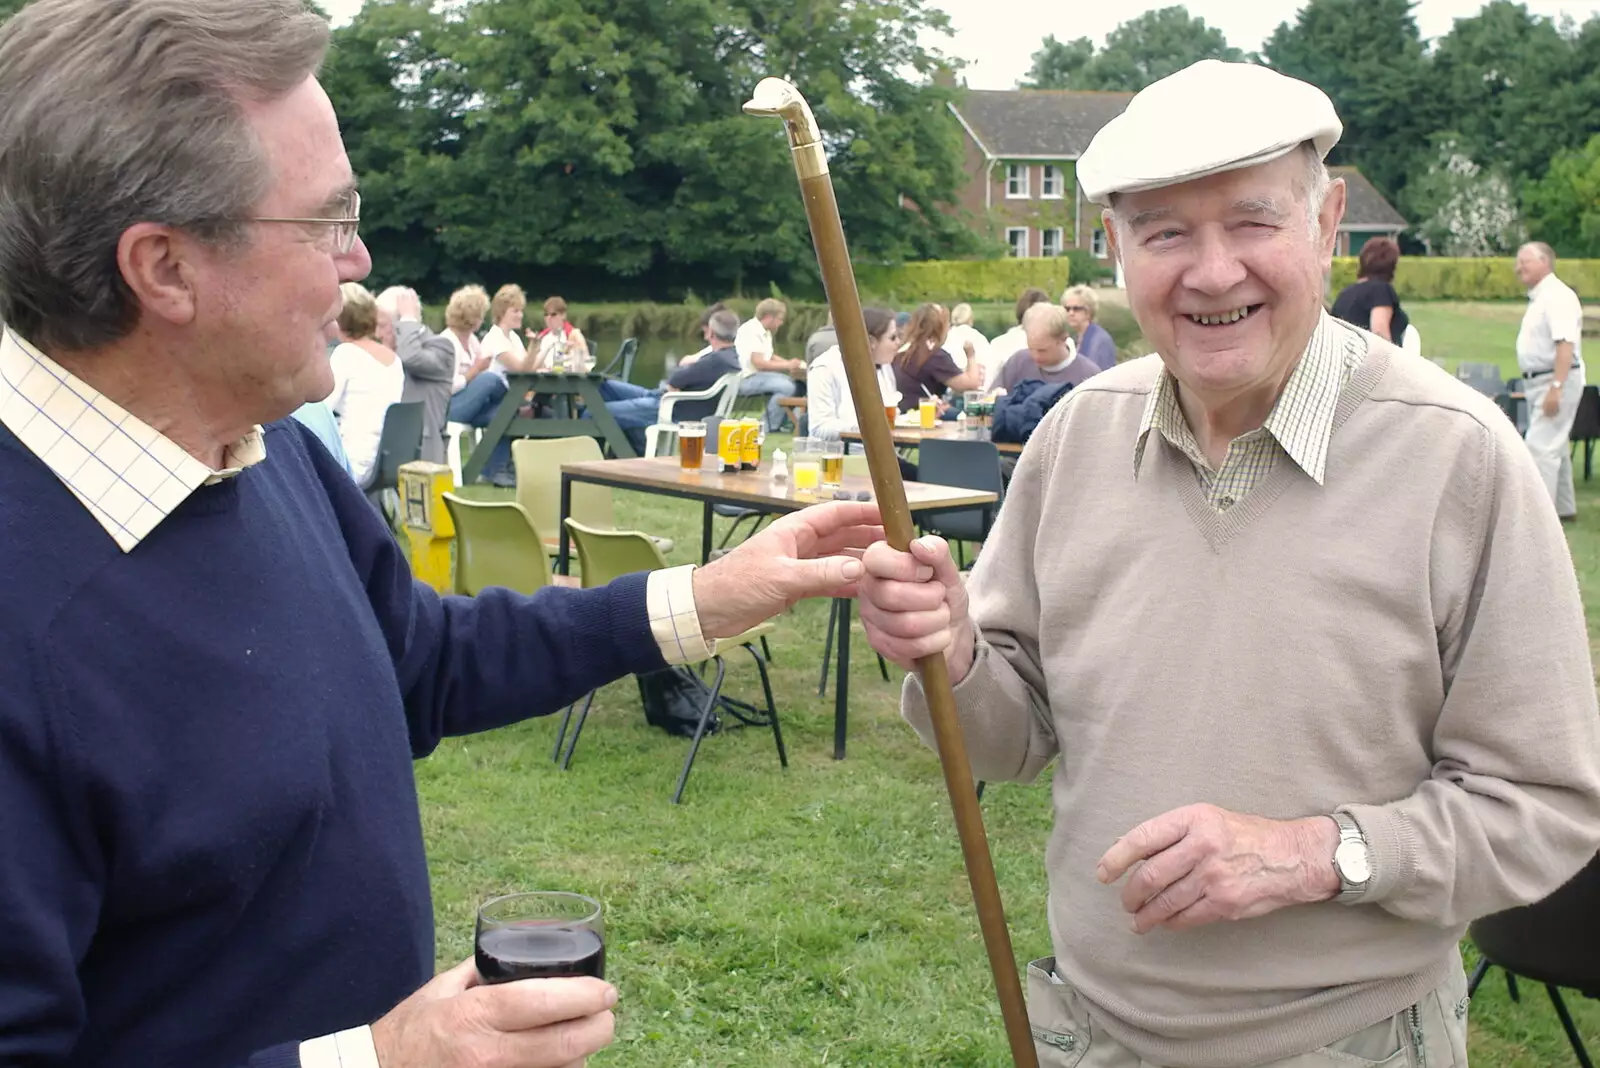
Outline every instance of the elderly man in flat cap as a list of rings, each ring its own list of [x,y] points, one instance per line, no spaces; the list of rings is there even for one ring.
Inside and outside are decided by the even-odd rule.
[[[1585,864],[1600,843],[1600,769],[1595,688],[1573,564],[1539,476],[1510,423],[1491,404],[1431,365],[1324,314],[1320,297],[1346,195],[1322,163],[1342,128],[1323,92],[1264,68],[1209,61],[1150,86],[1098,135],[1078,167],[1086,196],[1101,205],[1137,320],[1156,354],[1103,372],[1073,390],[1039,427],[1020,460],[1003,513],[965,587],[940,540],[920,539],[906,555],[879,544],[866,552],[862,615],[875,648],[906,667],[922,654],[946,655],[976,776],[1029,782],[1054,759],[1055,827],[1046,853],[1054,956],[1030,965],[1030,1011],[1043,1064],[1086,1068],[1384,1065],[1465,1066],[1466,988],[1457,947],[1469,920],[1546,896]],[[903,712],[926,739],[932,732],[916,674],[904,689]]]

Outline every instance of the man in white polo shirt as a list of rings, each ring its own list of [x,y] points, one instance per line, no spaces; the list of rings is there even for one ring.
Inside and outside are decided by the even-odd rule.
[[[1581,356],[1582,313],[1577,294],[1554,274],[1555,256],[1550,246],[1539,241],[1525,244],[1517,254],[1516,269],[1519,280],[1528,288],[1529,304],[1518,333],[1516,348],[1530,418],[1525,440],[1563,521],[1574,519],[1576,511],[1569,438],[1585,382]]]

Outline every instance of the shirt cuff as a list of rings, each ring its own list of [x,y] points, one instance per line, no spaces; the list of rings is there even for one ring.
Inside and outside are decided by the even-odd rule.
[[[647,579],[646,598],[651,630],[664,660],[670,665],[698,663],[714,656],[717,642],[704,637],[694,600],[692,575],[696,565],[683,565],[652,572]]]
[[[301,1068],[380,1068],[370,1027],[362,1026],[300,1043],[299,1052]]]

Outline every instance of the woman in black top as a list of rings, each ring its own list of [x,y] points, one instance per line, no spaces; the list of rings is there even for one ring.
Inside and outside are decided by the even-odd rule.
[[[1364,244],[1359,256],[1358,279],[1339,294],[1331,310],[1335,317],[1367,330],[1397,345],[1401,344],[1408,321],[1392,283],[1396,266],[1400,255],[1398,245],[1391,237],[1374,237]]]
[[[947,389],[957,392],[980,388],[983,383],[984,368],[973,359],[965,371],[959,369],[943,346],[949,331],[949,312],[940,305],[928,303],[918,307],[901,333],[905,342],[894,362],[897,387],[901,394],[899,408],[903,411],[916,409],[925,390],[937,398],[942,397]]]

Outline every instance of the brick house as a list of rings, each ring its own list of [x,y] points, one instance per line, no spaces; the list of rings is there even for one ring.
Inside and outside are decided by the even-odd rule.
[[[1126,107],[1134,93],[1060,90],[966,90],[949,106],[962,131],[964,170],[969,179],[957,197],[957,206],[970,214],[985,237],[1006,242],[1015,257],[1057,256],[1072,248],[1086,249],[1098,258],[1109,256],[1098,207],[1083,199],[1075,177],[1075,165],[1097,132]],[[1340,228],[1338,255],[1355,255],[1371,236],[1397,234],[1407,223],[1354,167],[1331,167],[1332,175],[1345,178],[1350,191],[1346,216]]]
[[[1347,194],[1346,212],[1340,226],[1335,256],[1357,256],[1366,242],[1377,235],[1395,238],[1409,225],[1358,169],[1352,166],[1330,166],[1330,176],[1345,179]]]

